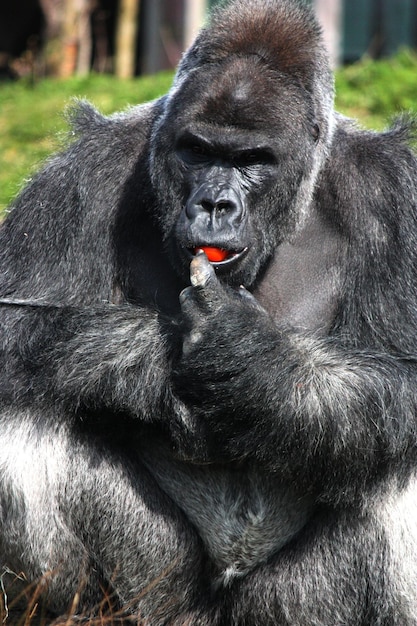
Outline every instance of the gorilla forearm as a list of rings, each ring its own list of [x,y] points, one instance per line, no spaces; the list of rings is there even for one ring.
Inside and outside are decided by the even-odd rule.
[[[416,399],[410,365],[387,354],[356,351],[343,346],[336,339],[315,337],[279,329],[267,314],[241,299],[234,297],[213,277],[203,288],[199,287],[188,299],[184,312],[191,321],[191,330],[185,340],[185,349],[178,368],[177,381],[180,395],[206,425],[207,435],[215,438],[213,449],[226,458],[255,457],[270,468],[306,485],[315,486],[325,499],[353,498],[376,475],[400,465],[406,473],[408,465],[406,461],[415,459],[417,438],[415,418]],[[195,342],[190,342],[189,337],[198,337]],[[205,311],[203,316],[192,310]]]
[[[33,393],[40,398],[50,397],[52,401],[74,410],[82,406],[99,409],[112,406],[146,420],[157,419],[172,401],[171,390],[168,380],[169,370],[166,342],[160,328],[157,314],[137,307],[107,305],[85,309],[66,307],[35,307],[29,306],[7,307],[8,324],[23,329],[18,335],[14,335],[14,342],[4,346],[4,358],[9,370],[13,368],[11,391],[14,402],[24,403],[33,401]]]
[[[253,454],[273,468],[303,477],[323,490],[332,498],[357,491],[385,465],[386,470],[398,461],[404,462],[405,454],[416,457],[415,395],[407,367],[391,358],[353,353],[328,343],[291,334],[275,340],[274,352],[267,355],[254,355],[252,365],[245,370],[240,380],[234,379],[235,398],[229,400],[229,406],[246,418],[247,432],[241,429],[237,436],[231,435],[230,451],[242,449],[245,454]],[[398,401],[402,409],[402,416],[398,418]],[[254,383],[254,371],[258,377]],[[395,409],[397,419],[392,418]]]

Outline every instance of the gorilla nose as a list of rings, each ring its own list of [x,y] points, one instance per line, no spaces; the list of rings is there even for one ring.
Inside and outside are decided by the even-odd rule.
[[[212,213],[220,213],[233,212],[237,210],[236,203],[229,199],[224,198],[220,198],[215,200],[204,198],[201,202],[201,206],[203,210]]]
[[[243,208],[238,196],[233,190],[223,190],[218,193],[211,193],[206,190],[200,190],[190,198],[186,205],[186,214],[189,220],[204,219],[208,219],[212,221],[240,221],[242,216]]]

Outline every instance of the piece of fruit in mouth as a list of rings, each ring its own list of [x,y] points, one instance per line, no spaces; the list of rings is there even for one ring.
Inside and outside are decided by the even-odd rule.
[[[221,248],[206,246],[200,246],[194,250],[195,254],[201,250],[205,253],[207,257],[210,262],[221,262],[227,259],[231,255],[230,251]]]

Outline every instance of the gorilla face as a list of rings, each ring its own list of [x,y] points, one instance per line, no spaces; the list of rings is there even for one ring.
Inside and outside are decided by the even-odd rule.
[[[279,244],[288,237],[299,219],[297,197],[304,180],[312,176],[312,165],[320,133],[308,93],[300,85],[276,71],[271,70],[261,60],[250,57],[227,60],[220,65],[206,65],[192,72],[168,100],[165,113],[154,137],[153,178],[161,206],[165,207],[165,214],[159,216],[172,262],[181,276],[187,277],[191,258],[200,249],[204,250],[220,277],[229,284],[251,286]]]

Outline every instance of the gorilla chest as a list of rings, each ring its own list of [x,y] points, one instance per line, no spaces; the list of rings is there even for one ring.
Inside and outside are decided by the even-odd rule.
[[[218,572],[218,583],[225,585],[235,577],[242,576],[279,550],[297,534],[306,523],[313,510],[313,499],[299,493],[289,485],[283,483],[275,476],[265,473],[253,465],[239,463],[224,465],[216,464],[198,465],[173,459],[165,449],[145,453],[145,462],[160,486],[184,512],[199,534]]]

